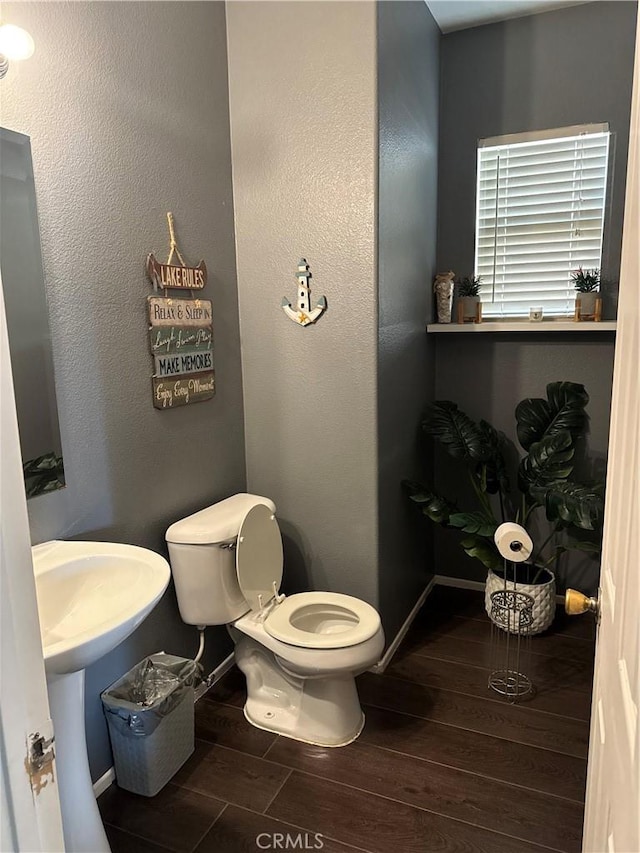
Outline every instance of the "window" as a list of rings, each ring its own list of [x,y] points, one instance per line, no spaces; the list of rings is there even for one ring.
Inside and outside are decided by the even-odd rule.
[[[608,125],[602,124],[480,140],[478,145],[475,274],[482,277],[483,316],[498,318],[527,316],[531,306],[543,306],[545,317],[572,315],[576,298],[570,273],[581,266],[589,269],[601,267],[609,143]]]

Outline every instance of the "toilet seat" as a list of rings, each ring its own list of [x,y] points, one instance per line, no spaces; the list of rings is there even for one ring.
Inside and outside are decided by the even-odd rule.
[[[364,643],[381,630],[379,613],[367,603],[349,595],[327,592],[305,592],[286,597],[278,594],[283,573],[283,553],[281,536],[276,517],[271,508],[262,503],[251,507],[244,516],[239,529],[236,552],[236,573],[242,594],[270,637],[284,644],[302,649],[344,649]]]
[[[337,675],[359,673],[378,661],[384,646],[384,635],[381,624],[376,633],[367,640],[356,645],[339,648],[313,648],[309,646],[299,646],[284,642],[274,637],[268,632],[260,614],[250,611],[232,622],[231,630],[236,630],[256,641],[259,645],[273,654],[287,672],[294,672],[308,678],[324,677],[328,674]]]
[[[348,595],[328,592],[306,592],[287,597],[275,605],[264,621],[264,628],[269,635],[282,642],[293,646],[312,649],[337,649],[350,647],[366,642],[378,632],[381,624],[378,612],[366,602]]]

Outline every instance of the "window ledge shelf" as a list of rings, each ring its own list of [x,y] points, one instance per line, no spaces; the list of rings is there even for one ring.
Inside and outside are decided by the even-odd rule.
[[[573,320],[550,320],[534,322],[527,320],[514,320],[512,321],[485,321],[479,323],[456,324],[458,323],[444,324],[437,323],[426,325],[427,333],[486,333],[515,332],[524,334],[558,332],[582,333],[591,332],[616,332],[616,321],[587,321],[577,322]]]

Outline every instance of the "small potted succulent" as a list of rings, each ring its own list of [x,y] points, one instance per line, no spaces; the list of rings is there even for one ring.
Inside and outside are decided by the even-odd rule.
[[[596,301],[599,297],[600,286],[601,278],[599,269],[584,269],[580,267],[571,274],[571,279],[577,292],[576,303],[577,313],[578,317],[595,316],[596,312]]]
[[[473,322],[479,320],[481,315],[479,309],[480,297],[480,293],[482,282],[481,276],[466,276],[457,282],[458,311],[458,316],[459,322]]]
[[[526,398],[515,409],[518,441],[525,455],[520,456],[516,478],[517,490],[512,490],[505,436],[484,420],[474,421],[450,401],[435,402],[421,426],[450,457],[451,464],[466,473],[477,506],[462,510],[454,501],[417,482],[405,481],[403,485],[409,497],[430,521],[466,534],[459,543],[467,555],[480,561],[488,570],[486,600],[488,614],[491,593],[504,587],[520,589],[534,599],[533,621],[526,633],[537,634],[549,628],[555,611],[555,569],[562,554],[570,550],[600,554],[605,483],[584,483],[573,480],[574,455],[577,444],[586,432],[588,395],[583,385],[567,381],[549,383],[546,398]],[[514,521],[525,528],[534,540],[534,548],[529,562],[507,564],[499,553],[494,540],[495,530],[505,521]]]

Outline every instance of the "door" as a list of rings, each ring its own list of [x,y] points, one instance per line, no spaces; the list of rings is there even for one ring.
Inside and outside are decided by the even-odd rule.
[[[0,290],[0,581],[0,850],[22,853],[59,853],[64,847],[54,757],[47,744],[53,734],[49,710],[30,547],[30,539],[3,298]],[[38,737],[45,739],[41,743],[42,759],[29,770],[27,764],[30,742]]]
[[[632,104],[631,128],[614,376],[600,594],[601,618],[597,641],[583,849],[587,853],[640,853],[640,722],[638,718],[640,703],[640,562],[638,545],[640,534],[640,233],[640,20],[639,16]]]

